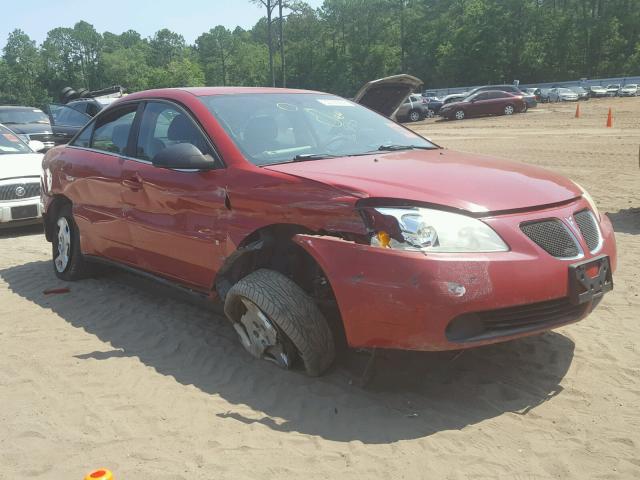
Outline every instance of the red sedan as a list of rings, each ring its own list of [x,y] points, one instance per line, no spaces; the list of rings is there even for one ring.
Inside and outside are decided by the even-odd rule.
[[[463,349],[534,334],[583,319],[612,287],[612,273],[617,265],[613,227],[582,188],[566,178],[536,167],[445,150],[411,131],[359,105],[333,95],[299,90],[248,88],[191,88],[155,90],[128,95],[100,113],[67,145],[50,149],[43,162],[42,186],[46,237],[52,244],[54,272],[62,280],[76,280],[92,274],[94,263],[108,263],[168,282],[221,302],[245,349],[286,369],[298,365],[311,375],[322,374],[333,362],[337,346],[423,350]]]
[[[484,91],[469,96],[458,102],[450,103],[443,106],[438,114],[448,119],[462,120],[469,117],[488,115],[510,115],[517,113],[526,112],[528,106],[522,96],[516,95],[502,91]]]

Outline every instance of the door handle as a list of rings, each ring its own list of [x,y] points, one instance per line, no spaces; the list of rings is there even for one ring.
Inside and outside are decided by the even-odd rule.
[[[141,189],[142,187],[142,180],[141,178],[137,176],[133,176],[126,179],[122,180],[122,185],[132,190],[136,191]]]

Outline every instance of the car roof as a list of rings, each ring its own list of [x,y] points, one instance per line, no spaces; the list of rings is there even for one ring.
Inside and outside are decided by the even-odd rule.
[[[122,98],[131,100],[134,99],[157,95],[170,95],[174,92],[185,92],[197,96],[227,95],[240,94],[306,94],[304,93],[327,94],[324,92],[320,92],[307,90],[269,87],[179,87],[177,88],[166,88],[142,91],[130,94]]]

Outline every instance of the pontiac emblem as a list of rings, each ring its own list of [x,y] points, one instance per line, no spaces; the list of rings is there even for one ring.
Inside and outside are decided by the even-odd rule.
[[[26,191],[24,187],[22,186],[18,186],[15,190],[15,195],[18,197],[22,197],[25,195]]]

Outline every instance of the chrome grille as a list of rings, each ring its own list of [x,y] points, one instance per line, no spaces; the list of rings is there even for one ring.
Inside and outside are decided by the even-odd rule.
[[[25,199],[40,196],[40,183],[16,183],[12,184],[0,185],[0,201],[5,200]],[[25,190],[23,194],[19,195],[22,191],[21,189]]]
[[[548,253],[554,257],[563,258],[570,258],[578,256],[580,251],[573,237],[559,219],[548,219],[521,224],[520,228],[528,237]]]
[[[596,250],[600,244],[601,239],[599,230],[596,221],[592,212],[588,210],[584,210],[574,214],[574,218],[583,237],[590,251]]]
[[[44,144],[45,148],[46,149],[53,148],[55,145],[54,136],[53,134],[49,134],[43,133],[45,134],[28,134],[29,139],[31,140],[35,140],[40,141]]]

